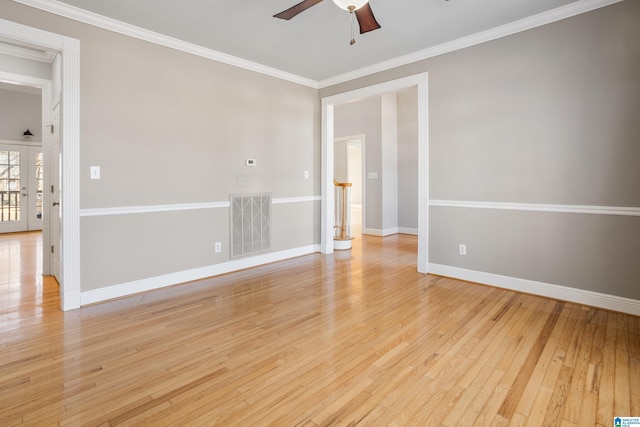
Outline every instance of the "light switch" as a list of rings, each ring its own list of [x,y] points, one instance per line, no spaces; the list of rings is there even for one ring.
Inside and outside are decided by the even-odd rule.
[[[99,180],[100,178],[100,166],[91,166],[90,169],[90,178],[93,180]]]

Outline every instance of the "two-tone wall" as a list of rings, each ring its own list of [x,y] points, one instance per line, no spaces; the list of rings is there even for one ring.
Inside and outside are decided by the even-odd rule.
[[[1,18],[80,40],[81,51],[80,232],[81,291],[83,304],[228,271],[317,250],[318,230],[319,189],[315,175],[318,168],[319,113],[316,89],[182,52],[44,12],[6,0],[0,0]],[[230,259],[230,194],[272,193],[271,251],[254,257]],[[100,166],[100,180],[90,180],[90,166]],[[222,242],[222,253],[214,252],[214,242]],[[244,165],[247,158],[255,159],[255,167]]]
[[[551,24],[320,90],[323,97],[421,72],[428,72],[429,136],[429,271],[482,282],[508,286],[535,293],[552,294],[569,300],[574,293],[583,301],[601,302],[609,298],[638,311],[640,292],[640,126],[640,81],[636,75],[640,65],[640,2],[626,1]],[[466,244],[467,256],[459,255],[459,244]]]
[[[407,76],[428,72],[429,138],[429,271],[540,293],[597,298],[638,305],[640,298],[640,167],[639,127],[640,87],[636,75],[640,65],[640,2],[626,1],[478,45],[320,89],[253,72],[111,32],[5,0],[0,0],[2,18],[81,40],[81,287],[85,303],[247,266],[247,261],[229,259],[229,194],[269,192],[274,196],[271,257],[251,257],[257,263],[316,250],[319,242],[320,98]],[[421,120],[402,110],[416,98],[398,95],[398,135],[402,135],[402,120],[408,124]],[[367,157],[377,143],[382,154],[383,131],[379,143],[367,132]],[[367,202],[376,203],[382,213],[384,200],[368,193],[372,183],[367,182]],[[89,179],[89,166],[101,166],[101,180]],[[223,253],[213,252],[214,241],[222,241]],[[458,255],[458,244],[467,245],[467,256]],[[256,167],[245,167],[246,158],[256,159]],[[363,133],[361,129],[344,129],[347,135]],[[366,168],[382,169],[374,160]]]

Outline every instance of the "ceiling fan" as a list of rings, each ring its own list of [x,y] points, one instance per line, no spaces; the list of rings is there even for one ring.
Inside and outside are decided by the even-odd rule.
[[[380,24],[376,20],[368,1],[369,0],[333,0],[335,4],[341,8],[350,12],[352,21],[352,39],[350,43],[352,46],[355,42],[353,35],[353,15],[355,15],[359,25],[361,34],[381,28]],[[274,15],[274,17],[287,20],[291,19],[300,13],[321,2],[323,0],[304,0],[299,3],[286,10]]]

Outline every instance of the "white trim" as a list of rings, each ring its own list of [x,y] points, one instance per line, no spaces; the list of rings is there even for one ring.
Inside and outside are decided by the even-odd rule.
[[[430,58],[504,37],[614,4],[624,0],[580,0],[551,10],[465,37],[405,55],[320,81],[310,79],[200,46],[128,24],[54,0],[13,0],[19,3],[114,32],[223,63],[313,88],[319,89]]]
[[[301,197],[278,198],[276,198],[272,199],[272,204],[282,204],[297,203],[301,203],[318,201],[322,200],[320,196],[303,196]]]
[[[80,127],[80,46],[79,40],[2,19],[0,19],[0,37],[16,45],[36,46],[45,50],[50,50],[62,53],[62,96],[63,104],[61,113],[62,161],[61,177],[64,190],[61,194],[61,205],[63,211],[61,237],[62,242],[61,255],[61,281],[60,286],[61,306],[64,311],[80,307],[80,238],[79,205],[80,183],[79,179]]]
[[[366,151],[366,134],[357,134],[352,136],[336,137],[334,140],[334,153],[335,151],[335,142],[344,142],[348,144],[351,141],[356,141],[360,145],[361,151],[361,198],[362,204],[351,204],[352,209],[360,209],[360,224],[365,225],[366,223],[366,208],[367,180],[366,176],[367,174]],[[335,154],[334,159],[335,161]]]
[[[125,215],[180,211],[207,209],[230,208],[230,201],[220,201],[218,202],[211,202],[157,205],[137,206],[111,207],[105,208],[89,208],[80,210],[80,217],[110,216],[117,215]],[[294,197],[273,199],[271,204],[281,204],[300,203],[318,201],[322,199],[318,196],[306,196],[304,197]]]
[[[378,229],[374,229],[368,228],[363,229],[363,234],[376,236],[380,237],[384,237],[396,234],[406,234],[419,236],[419,228],[398,227],[395,228],[382,230]]]
[[[72,6],[55,0],[13,0],[19,3],[48,12],[130,37],[216,61],[291,82],[317,89],[318,85],[316,81],[270,67],[217,51],[148,30]]]
[[[27,140],[23,141],[13,140],[0,140],[0,144],[24,147],[25,146],[42,147],[43,144],[42,141],[37,141]],[[2,74],[1,70],[0,72],[0,76]]]
[[[79,212],[81,217],[105,216],[122,215],[143,214],[147,213],[164,212],[180,211],[204,209],[227,208],[230,206],[230,202],[226,201],[224,202],[196,203],[182,204],[148,205],[150,206],[129,206],[121,207],[101,208],[83,209]]]
[[[80,298],[82,306],[131,295],[189,282],[245,269],[314,253],[319,251],[319,245],[310,245],[278,252],[269,253],[249,258],[236,259],[222,263],[199,268],[162,275],[87,291],[81,293]]]
[[[54,52],[42,50],[43,51],[34,49],[0,43],[0,54],[4,54],[7,55],[40,62],[51,64],[55,56]]]
[[[394,228],[384,229],[380,229],[364,228],[363,230],[363,234],[376,236],[380,237],[384,237],[401,233],[399,226]],[[413,234],[417,234],[417,231]]]
[[[320,89],[391,69],[407,65],[413,63],[501,38],[588,12],[617,3],[624,0],[581,0],[554,9],[478,33],[395,58],[317,82]]]
[[[418,235],[418,228],[400,227],[397,228],[399,234]]]
[[[62,226],[61,233],[62,246],[61,251],[61,274],[63,278],[63,297],[61,303],[64,311],[80,307],[81,274],[80,263],[80,177],[79,169],[80,163],[80,40],[63,37],[61,49],[62,73],[61,122],[61,180],[62,184],[61,193]]]
[[[437,264],[429,264],[429,273],[458,279],[536,295],[615,311],[640,316],[640,300],[638,300],[569,287],[500,275]]]
[[[426,72],[322,98],[321,117],[322,150],[321,177],[322,200],[321,211],[321,252],[326,254],[333,253],[333,231],[334,199],[333,195],[334,143],[334,106],[357,100],[381,95],[409,88],[417,87],[418,93],[418,244],[417,271],[424,273],[428,272],[428,203],[429,197],[428,176],[428,75]]]
[[[630,216],[640,216],[640,207],[620,207],[606,206],[572,205],[540,204],[516,203],[494,202],[459,201],[449,200],[429,200],[429,206],[486,209],[509,210],[568,213],[583,214],[613,215]]]

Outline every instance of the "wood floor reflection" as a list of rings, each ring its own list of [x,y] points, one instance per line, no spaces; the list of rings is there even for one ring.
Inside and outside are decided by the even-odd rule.
[[[400,235],[383,238],[366,236],[356,240],[354,249],[329,256],[316,254],[62,313],[58,309],[57,289],[21,273],[8,257],[3,284],[34,281],[29,298],[5,285],[0,320],[0,425],[116,426],[121,425],[322,426],[326,425],[409,426],[516,425],[611,426],[614,416],[640,416],[640,318],[415,272],[416,237]]]

